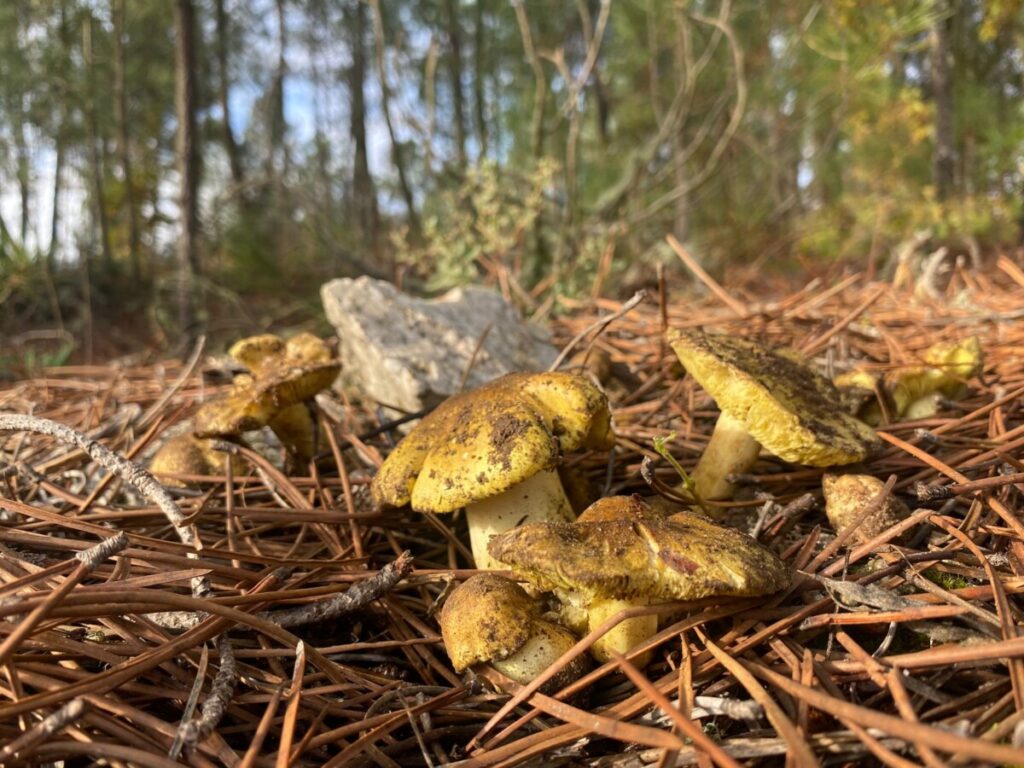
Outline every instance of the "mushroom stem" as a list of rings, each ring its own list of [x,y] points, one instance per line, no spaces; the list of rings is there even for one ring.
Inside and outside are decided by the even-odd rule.
[[[575,645],[576,639],[569,631],[549,621],[535,620],[532,626],[532,632],[528,640],[513,654],[503,659],[492,660],[491,665],[504,675],[521,684],[527,684],[542,673]],[[564,672],[558,676],[558,681],[555,686],[548,686],[555,690],[574,680],[582,674],[581,663],[577,662],[567,667],[568,675]]]
[[[742,422],[730,416],[724,410],[720,415],[708,444],[692,474],[692,478],[697,496],[703,500],[716,500],[732,498],[736,485],[728,480],[729,475],[747,472],[756,462],[761,446],[748,432]]]
[[[544,470],[496,496],[469,504],[466,508],[472,550],[477,568],[484,570],[500,570],[507,567],[488,553],[487,544],[492,536],[530,522],[571,522],[576,518],[555,470]]]
[[[590,653],[601,662],[612,661],[614,653],[624,655],[634,647],[657,633],[658,616],[654,614],[625,619],[594,642]],[[648,604],[647,600],[641,598],[632,600],[604,599],[593,600],[587,607],[589,631],[595,629],[617,613],[625,609]],[[643,668],[650,661],[651,653],[645,653],[631,660],[639,668]]]

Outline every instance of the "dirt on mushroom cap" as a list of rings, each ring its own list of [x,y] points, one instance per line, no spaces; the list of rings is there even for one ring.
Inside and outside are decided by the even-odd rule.
[[[807,365],[794,350],[772,350],[744,339],[708,334],[698,331],[673,331],[669,332],[669,342],[687,370],[716,402],[720,409],[744,424],[750,435],[770,452],[789,462],[814,466],[829,466],[847,464],[863,460],[880,446],[879,438],[869,426],[846,413],[834,385]]]
[[[449,398],[411,430],[382,465],[373,482],[372,491],[376,504],[397,507],[411,502],[414,509],[439,513],[451,512],[470,503],[498,495],[540,471],[554,468],[563,454],[583,448],[609,448],[613,440],[607,401],[599,389],[586,378],[571,373],[509,374],[475,390]]]
[[[530,623],[540,615],[539,610],[524,590],[515,582],[492,573],[483,573],[469,578],[450,595],[441,611],[440,622],[444,643],[455,670],[459,672],[475,664],[505,658],[516,652],[530,637]]]
[[[874,476],[859,474],[838,474],[826,473],[822,479],[826,515],[836,533],[840,533],[855,521],[883,490],[886,484]],[[909,516],[910,512],[907,505],[890,493],[878,507],[863,520],[853,534],[853,541],[863,542],[869,541]]]
[[[750,596],[772,593],[789,585],[792,569],[770,551],[745,534],[718,525],[696,514],[682,513],[665,518],[652,509],[646,516],[585,522],[528,524],[491,538],[489,553],[544,590],[575,590],[591,598],[689,600],[712,596]]]

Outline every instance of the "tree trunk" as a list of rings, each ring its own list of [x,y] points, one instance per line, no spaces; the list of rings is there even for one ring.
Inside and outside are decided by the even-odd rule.
[[[179,200],[179,211],[181,226],[177,251],[178,273],[178,308],[179,324],[183,332],[192,333],[195,316],[194,277],[199,272],[197,243],[199,230],[197,200],[198,174],[198,156],[196,144],[194,7],[192,0],[176,0],[174,9],[175,35],[175,99],[177,122],[176,147],[178,172],[180,177]]]
[[[52,275],[55,266],[56,251],[58,244],[59,219],[60,215],[60,195],[65,151],[63,138],[58,131],[56,138],[54,181],[53,185],[49,243],[47,249],[47,265]]]
[[[141,255],[139,251],[140,240],[138,216],[135,195],[127,111],[127,102],[125,76],[126,62],[125,40],[126,18],[126,0],[116,0],[112,10],[115,48],[114,96],[115,117],[118,127],[118,152],[124,178],[125,189],[124,202],[127,209],[129,236],[129,250],[133,280],[136,285],[141,281]]]
[[[365,94],[366,59],[365,35],[366,29],[365,6],[361,0],[356,0],[351,27],[352,61],[349,74],[351,106],[351,120],[350,129],[354,147],[353,191],[355,212],[364,237],[370,241],[372,252],[377,253],[378,219],[379,215],[374,184],[369,170],[366,135]]]
[[[408,181],[403,147],[397,138],[392,119],[390,105],[390,87],[385,64],[385,49],[384,28],[380,0],[370,0],[373,17],[373,26],[375,42],[375,57],[381,91],[381,106],[391,144],[391,157],[398,176],[400,189],[407,211],[411,234],[418,238],[420,231],[420,224],[411,187]]]
[[[270,143],[270,149],[267,159],[267,175],[274,180],[276,194],[281,195],[281,179],[287,172],[290,160],[285,143],[287,127],[284,114],[284,88],[287,69],[285,53],[287,44],[285,4],[284,0],[275,0],[278,31],[278,49],[277,64],[271,89],[268,120],[268,131]]]
[[[455,129],[457,160],[459,169],[464,170],[467,164],[465,112],[464,102],[461,35],[456,0],[444,0],[450,53],[449,68],[451,83]]]
[[[944,200],[950,197],[954,190],[955,154],[955,143],[953,120],[953,89],[949,63],[950,51],[948,29],[948,6],[946,2],[938,2],[939,16],[930,30],[930,47],[933,96],[935,104],[935,124],[934,179],[938,200]]]
[[[17,122],[14,132],[17,158],[17,172],[20,202],[20,220],[19,233],[22,246],[26,246],[29,225],[31,177],[27,135],[29,120],[25,112],[26,95],[24,93],[19,99]]]
[[[100,232],[100,242],[104,268],[108,271],[112,269],[113,262],[109,231],[109,223],[105,206],[104,177],[104,152],[101,146],[102,139],[100,135],[95,99],[96,85],[96,78],[93,68],[92,25],[93,21],[91,13],[87,13],[83,22],[83,58],[86,66],[88,81],[85,109],[88,132],[88,142],[91,165],[91,178],[93,189],[95,222]],[[91,276],[91,271],[87,269],[86,274]]]
[[[474,43],[474,75],[473,79],[476,131],[478,147],[478,158],[485,158],[487,153],[488,139],[488,129],[486,119],[485,61],[484,52],[486,35],[485,4],[486,0],[476,0],[475,6]]]
[[[215,51],[219,74],[218,97],[222,113],[222,128],[224,147],[228,156],[232,181],[237,188],[244,183],[244,174],[239,146],[235,138],[231,124],[231,112],[229,99],[230,79],[228,65],[229,27],[225,9],[225,0],[216,0],[215,6],[216,28],[216,36]]]

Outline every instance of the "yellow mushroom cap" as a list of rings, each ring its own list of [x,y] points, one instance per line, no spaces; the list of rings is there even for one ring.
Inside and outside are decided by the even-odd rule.
[[[789,585],[792,570],[773,553],[745,534],[717,525],[703,517],[683,512],[664,519],[651,509],[649,517],[609,519],[592,522],[527,524],[491,538],[489,553],[543,590],[573,590],[593,598],[676,600],[691,600],[711,596],[751,596],[772,593]]]
[[[649,505],[638,495],[624,496],[620,495],[599,499],[586,508],[579,516],[576,522],[581,523],[601,522],[615,520],[638,520],[650,517],[662,517],[659,513]]]
[[[280,356],[284,350],[285,344],[282,338],[274,334],[262,334],[241,339],[228,350],[228,355],[249,369],[254,371],[266,358]]]
[[[496,496],[543,470],[554,468],[563,454],[582,449],[607,449],[614,443],[607,400],[601,391],[585,377],[563,372],[531,374],[509,374],[472,391],[449,398],[411,430],[388,457],[373,480],[372,491],[376,504],[396,507],[411,503],[414,509],[439,513],[451,512],[473,502]]]
[[[855,521],[885,487],[882,481],[870,475],[826,473],[822,479],[826,515],[836,533],[840,533]],[[867,542],[910,515],[909,508],[900,500],[890,493],[881,505],[864,519],[853,535],[854,541]]]
[[[226,395],[204,404],[196,413],[194,434],[201,437],[232,436],[263,427],[289,408],[310,399],[333,383],[340,369],[340,361],[330,358],[330,350],[324,342],[311,334],[302,334],[285,343],[275,336],[267,334],[243,339],[231,348],[230,355],[250,368],[251,374],[237,376],[234,385]]]
[[[976,334],[962,341],[958,342],[939,342],[929,347],[923,354],[924,361],[930,365],[940,368],[950,376],[966,379],[979,375],[983,369],[984,359],[980,341]]]
[[[439,621],[445,646],[456,671],[460,672],[473,665],[506,658],[517,652],[530,638],[531,623],[540,618],[539,610],[525,591],[515,582],[490,572],[473,576],[453,591],[444,604]]]
[[[210,440],[199,439],[189,432],[173,436],[159,449],[150,462],[150,471],[161,479],[164,484],[182,488],[188,484],[184,481],[166,477],[166,475],[201,475],[220,474],[224,466],[224,459],[228,454],[214,450]],[[241,458],[231,456],[233,470],[240,473],[244,467]]]
[[[721,410],[743,424],[750,435],[767,450],[788,462],[816,466],[842,465],[864,460],[880,444],[872,428],[845,412],[834,385],[802,361],[796,351],[783,349],[771,350],[743,339],[692,331],[681,332],[669,331],[669,341],[684,367],[716,402]]]

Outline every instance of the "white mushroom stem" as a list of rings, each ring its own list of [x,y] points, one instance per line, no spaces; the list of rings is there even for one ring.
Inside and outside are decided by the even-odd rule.
[[[571,633],[551,621],[537,620],[533,622],[533,632],[528,640],[513,654],[501,660],[494,660],[490,663],[500,672],[518,683],[527,684],[543,672],[574,646],[577,640]]]
[[[656,614],[625,618],[596,641],[591,648],[591,654],[601,662],[612,661],[614,652],[623,655],[639,644],[651,637],[657,632],[658,618]],[[645,598],[631,600],[599,599],[592,601],[587,608],[589,630],[593,631],[622,610],[649,604]],[[642,669],[650,661],[651,653],[645,653],[631,660],[634,665]]]
[[[716,424],[708,445],[692,474],[695,491],[701,500],[716,500],[732,498],[736,485],[728,480],[729,475],[747,472],[756,462],[761,446],[754,438],[750,436],[742,422],[733,418],[723,411]]]
[[[485,570],[504,570],[507,566],[492,558],[486,548],[492,536],[526,523],[535,522],[573,522],[575,516],[555,470],[547,470],[538,473],[501,494],[466,506],[472,550],[477,568]]]

